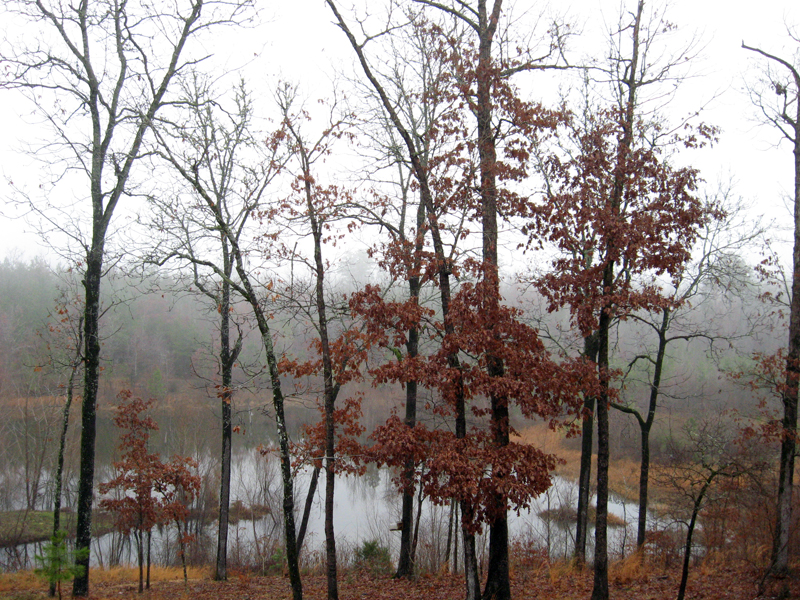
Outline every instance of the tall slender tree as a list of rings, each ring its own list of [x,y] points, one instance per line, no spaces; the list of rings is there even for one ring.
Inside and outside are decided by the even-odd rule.
[[[68,227],[36,200],[30,200],[32,209],[80,246],[84,268],[84,382],[76,545],[79,551],[90,547],[96,428],[96,415],[101,350],[99,324],[101,309],[101,282],[106,270],[104,260],[113,216],[124,197],[147,134],[161,108],[168,102],[175,78],[195,59],[183,57],[188,42],[213,24],[235,20],[247,3],[186,1],[167,13],[147,3],[81,1],[74,5],[23,1],[8,3],[9,10],[25,32],[25,39],[12,46],[12,52],[0,58],[3,73],[0,86],[24,91],[55,134],[49,149],[60,152],[67,169],[76,169],[85,180],[85,203],[88,222]],[[89,592],[89,553],[82,553],[83,574],[75,578],[72,594],[85,597]],[[67,223],[74,224],[71,207],[62,209]]]
[[[192,138],[174,131],[168,136],[156,130],[162,157],[173,168],[187,188],[192,225],[201,224],[208,231],[214,231],[227,241],[232,274],[227,273],[218,262],[194,254],[192,247],[192,236],[185,237],[181,248],[174,248],[171,254],[209,271],[243,299],[252,310],[265,354],[275,420],[277,427],[281,477],[284,539],[290,580],[294,600],[303,600],[295,522],[294,478],[292,470],[289,435],[285,414],[285,398],[282,386],[280,360],[274,345],[270,306],[274,299],[273,282],[259,282],[256,273],[249,269],[250,256],[259,250],[245,226],[258,220],[263,224],[270,223],[279,207],[265,202],[265,196],[269,187],[281,173],[288,157],[282,152],[286,131],[281,126],[264,141],[265,156],[258,156],[254,166],[244,159],[248,156],[244,144],[223,142],[225,137],[214,111],[203,116]],[[265,245],[260,251],[268,255],[272,244],[279,235],[279,231],[265,231],[260,236]],[[201,106],[213,107],[212,103],[200,102]],[[256,289],[265,289],[265,299]]]
[[[217,223],[208,216],[191,210],[193,200],[168,198],[155,194],[148,199],[154,210],[148,217],[151,230],[162,232],[161,238],[146,250],[145,262],[163,265],[172,260],[188,267],[192,277],[183,284],[197,290],[210,301],[218,318],[219,341],[218,362],[219,377],[214,386],[221,408],[221,434],[220,495],[215,580],[227,579],[227,544],[230,504],[234,385],[234,371],[242,348],[243,334],[234,317],[234,299],[230,282],[233,275],[234,265],[228,237],[219,234]],[[199,74],[194,74],[183,83],[183,104],[192,108],[181,120],[164,124],[157,129],[156,136],[160,148],[157,153],[168,158],[177,152],[175,140],[184,140],[196,148],[202,148],[218,157],[220,168],[220,190],[227,189],[236,176],[238,153],[249,151],[260,154],[261,145],[254,137],[252,100],[243,82],[234,90],[230,112],[221,108],[223,101],[215,97],[207,81]],[[237,238],[241,240],[252,213],[232,198],[222,195],[223,215]],[[266,173],[255,166],[248,174],[258,180]],[[223,275],[219,276],[204,265],[209,261],[214,263]],[[231,323],[237,328],[236,340],[231,340]],[[240,170],[248,170],[242,165],[237,165]],[[265,156],[267,164],[272,157]]]
[[[740,308],[751,288],[747,272],[739,257],[755,239],[764,234],[760,224],[744,217],[742,206],[735,206],[728,197],[728,189],[719,194],[705,200],[706,204],[726,211],[724,215],[719,212],[702,227],[692,254],[694,259],[676,272],[672,281],[673,289],[664,290],[670,304],[649,312],[638,311],[630,315],[630,320],[643,329],[647,342],[637,347],[632,358],[628,359],[622,385],[623,391],[619,400],[611,404],[614,408],[635,418],[639,427],[641,455],[640,461],[637,545],[642,557],[647,534],[647,519],[651,454],[650,437],[662,397],[670,397],[670,357],[675,358],[673,347],[701,343],[712,353],[716,345],[729,345],[754,333],[761,326],[756,319],[747,318],[744,323],[733,328],[725,322],[732,320],[729,313]],[[647,401],[643,409],[623,390],[632,379],[632,371],[644,364]],[[714,314],[709,314],[715,304]]]
[[[368,81],[380,98],[392,124],[407,150],[412,170],[420,188],[420,199],[425,208],[433,242],[436,262],[435,270],[438,276],[441,302],[445,331],[451,334],[454,329],[448,317],[451,293],[452,261],[445,251],[438,222],[438,214],[430,184],[427,170],[421,159],[420,150],[416,145],[408,129],[400,117],[394,104],[390,99],[380,81],[374,72],[364,50],[364,42],[359,42],[355,37],[333,1],[326,0],[336,19],[337,24],[341,28],[357,55],[361,66]],[[464,538],[465,574],[468,600],[475,600],[478,595],[478,576],[473,533],[465,529]],[[458,393],[456,401],[457,436],[462,427],[465,431],[465,406],[463,394]],[[448,357],[448,365],[456,370],[459,366],[457,352],[449,352]]]
[[[299,165],[293,184],[293,190],[299,199],[294,206],[286,206],[291,229],[310,230],[313,247],[313,258],[306,261],[294,251],[290,258],[308,262],[313,278],[313,290],[311,294],[319,359],[323,381],[325,500],[324,532],[325,536],[327,595],[329,600],[338,600],[337,561],[334,522],[336,459],[335,411],[337,399],[349,361],[348,348],[341,348],[338,356],[343,357],[345,369],[337,369],[334,344],[343,340],[332,339],[330,309],[326,300],[326,275],[329,263],[324,256],[326,232],[339,221],[347,220],[347,203],[342,196],[347,196],[335,186],[323,186],[317,180],[314,173],[318,161],[330,153],[333,141],[345,133],[346,122],[335,118],[327,124],[323,133],[314,141],[308,141],[302,130],[303,111],[297,112],[295,106],[295,91],[285,86],[277,95],[291,154],[297,158]]]
[[[763,57],[778,68],[778,72],[767,69],[764,84],[760,89],[753,88],[753,100],[767,122],[779,130],[782,138],[790,142],[794,156],[793,167],[793,244],[791,274],[791,300],[789,315],[788,350],[786,354],[786,383],[782,398],[783,406],[781,448],[775,534],[772,552],[772,568],[775,574],[782,575],[789,571],[789,545],[792,510],[793,487],[797,441],[798,403],[798,389],[800,385],[800,68],[795,54],[794,59],[787,59],[752,46],[742,43],[742,47]],[[800,45],[800,38],[792,34],[792,40]],[[768,100],[770,92],[774,92],[774,100]]]
[[[538,212],[537,237],[547,231],[549,239],[558,245],[563,255],[554,261],[554,271],[540,279],[540,288],[549,299],[551,308],[570,306],[574,322],[584,336],[597,335],[597,374],[599,385],[596,408],[598,437],[596,526],[593,600],[608,599],[607,516],[608,512],[609,422],[609,403],[616,398],[610,359],[610,334],[614,319],[624,319],[636,309],[655,310],[673,307],[673,301],[664,294],[655,274],[679,277],[699,230],[715,213],[715,207],[707,207],[695,196],[698,173],[692,168],[676,169],[665,159],[666,148],[646,141],[651,124],[638,113],[640,87],[654,80],[648,74],[652,64],[639,64],[644,48],[641,37],[644,3],[640,1],[629,25],[631,40],[629,57],[620,59],[618,104],[593,115],[577,130],[578,152],[563,163],[555,158],[550,164],[549,197]],[[690,148],[714,138],[714,129],[701,125],[681,139]]]

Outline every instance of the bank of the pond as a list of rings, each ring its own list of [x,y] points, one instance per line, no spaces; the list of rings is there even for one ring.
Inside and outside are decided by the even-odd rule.
[[[54,515],[52,511],[30,510],[15,510],[11,511],[0,512],[0,548],[6,548],[19,545],[50,541],[53,531]],[[94,510],[92,520],[92,530],[94,536],[101,536],[110,532],[114,527],[113,516],[103,511]],[[71,538],[75,536],[76,518],[74,512],[65,510],[60,512],[60,529],[66,530]]]

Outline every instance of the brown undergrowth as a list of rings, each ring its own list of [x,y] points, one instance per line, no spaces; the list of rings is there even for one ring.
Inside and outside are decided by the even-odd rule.
[[[281,575],[266,577],[233,572],[227,583],[212,581],[207,570],[191,569],[189,584],[185,587],[179,569],[154,569],[152,588],[143,594],[136,593],[136,576],[132,569],[92,570],[90,600],[181,600],[240,600],[251,598],[287,599],[292,597],[288,579]],[[410,599],[441,600],[455,600],[463,597],[463,580],[461,576],[440,574],[424,576],[412,581],[370,576],[363,572],[345,570],[340,573],[339,586],[341,600],[406,600]],[[530,560],[517,561],[512,571],[512,593],[514,600],[531,600],[545,598],[555,600],[576,600],[589,598],[592,587],[592,572],[590,568],[579,569],[569,563],[552,563],[529,556]],[[659,600],[675,596],[679,582],[679,569],[665,569],[648,562],[641,564],[637,556],[613,564],[610,573],[610,596],[616,600]],[[687,598],[749,600],[755,597],[758,573],[746,564],[717,560],[699,566],[690,577]],[[46,584],[28,572],[0,575],[0,600],[35,600],[47,598]],[[304,597],[310,600],[323,600],[326,596],[325,578],[319,575],[307,576],[303,577]],[[793,598],[800,592],[800,581],[786,580]]]

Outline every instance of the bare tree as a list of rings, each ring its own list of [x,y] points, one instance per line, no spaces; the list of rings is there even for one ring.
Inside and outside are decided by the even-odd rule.
[[[285,404],[278,359],[269,322],[271,318],[270,301],[274,299],[273,282],[261,282],[249,265],[250,257],[257,249],[246,227],[257,219],[264,225],[271,222],[276,207],[264,204],[264,195],[269,186],[282,171],[287,157],[280,153],[285,132],[282,128],[268,136],[265,143],[266,155],[257,158],[254,166],[248,166],[246,147],[232,138],[225,142],[226,134],[213,113],[200,111],[192,139],[174,130],[169,137],[160,128],[156,130],[161,154],[186,185],[191,196],[188,207],[191,226],[224,239],[223,247],[227,245],[232,272],[225,272],[225,264],[198,253],[193,235],[181,236],[181,246],[171,250],[171,255],[208,271],[225,283],[248,304],[256,321],[265,353],[279,440],[280,469],[282,478],[283,520],[286,554],[294,600],[302,600],[302,585],[299,569],[299,558],[294,515],[294,488],[288,432],[285,417]],[[267,255],[270,251],[270,245],[279,235],[279,231],[262,231],[261,236],[267,245],[262,248]],[[233,115],[234,131],[242,115]],[[211,109],[212,104],[204,100],[198,103]],[[242,129],[238,135],[247,135]]]
[[[772,54],[757,47],[748,46],[743,42],[742,47],[770,61],[760,85],[751,87],[751,98],[766,122],[778,129],[783,139],[790,141],[794,157],[793,220],[793,235],[791,301],[789,315],[789,328],[788,351],[786,355],[786,382],[782,400],[783,407],[781,448],[775,535],[772,553],[773,572],[777,575],[787,574],[789,567],[789,543],[791,522],[795,455],[797,442],[798,400],[798,388],[800,380],[800,275],[800,179],[800,68],[797,61],[797,55],[789,59]],[[800,45],[800,37],[790,31],[790,38]]]
[[[736,440],[736,432],[725,426],[720,418],[712,421],[690,422],[684,429],[685,439],[669,438],[667,452],[668,460],[656,466],[656,481],[663,487],[671,492],[671,511],[676,520],[686,527],[683,564],[677,600],[683,600],[686,592],[694,533],[700,512],[708,505],[727,492],[718,482],[723,478],[734,479],[747,473],[762,469],[764,465],[754,464],[742,439]]]
[[[636,349],[632,358],[627,361],[623,382],[630,383],[637,377],[632,372],[644,362],[646,372],[644,384],[648,390],[647,401],[643,410],[634,402],[627,401],[612,402],[612,407],[635,418],[640,428],[641,448],[637,537],[637,547],[642,550],[646,541],[649,476],[650,466],[650,436],[661,397],[670,395],[665,364],[674,346],[702,342],[712,354],[716,346],[729,346],[737,340],[753,335],[759,323],[748,319],[733,331],[723,326],[724,317],[737,308],[732,303],[749,293],[751,286],[750,270],[739,258],[740,253],[764,232],[759,222],[754,223],[743,215],[743,206],[731,203],[729,187],[716,196],[705,200],[707,205],[724,207],[727,211],[724,217],[706,223],[701,232],[694,251],[695,258],[678,272],[669,286],[672,290],[668,305],[650,312],[634,313],[629,316],[630,321],[643,327],[649,342]],[[723,294],[728,309],[727,313],[718,301]],[[621,397],[626,397],[623,383]],[[715,315],[707,314],[714,309]],[[716,301],[716,310],[711,307]]]
[[[147,133],[160,109],[168,102],[173,79],[198,57],[183,58],[187,42],[212,25],[237,18],[245,3],[210,3],[194,0],[176,7],[174,12],[160,12],[155,5],[112,1],[93,3],[83,0],[74,5],[41,1],[18,1],[8,5],[27,36],[0,60],[3,70],[2,87],[22,90],[39,111],[55,135],[50,149],[66,162],[64,170],[76,170],[84,179],[90,221],[71,233],[83,256],[85,304],[84,321],[85,368],[82,410],[81,458],[76,543],[78,550],[88,549],[91,538],[91,512],[93,492],[97,401],[101,354],[99,328],[101,296],[100,285],[105,272],[104,259],[112,218],[125,194]],[[73,595],[89,595],[89,557],[79,560],[85,569],[74,581]],[[53,218],[32,201],[31,208],[48,220]]]
[[[147,252],[146,262],[162,265],[171,259],[188,266],[192,276],[189,285],[197,290],[211,302],[218,316],[219,348],[217,360],[220,378],[214,387],[221,406],[222,436],[219,515],[215,579],[227,580],[227,544],[230,500],[234,383],[234,368],[242,351],[243,333],[235,318],[231,282],[234,266],[229,239],[220,233],[215,215],[198,209],[195,198],[179,195],[177,199],[155,193],[148,199],[153,207],[151,230],[162,232],[162,239]],[[213,91],[202,76],[196,73],[184,82],[183,104],[189,109],[175,121],[163,119],[155,133],[160,147],[157,153],[167,160],[188,164],[198,149],[202,151],[197,169],[213,160],[218,169],[217,178],[211,180],[217,187],[221,215],[235,238],[243,244],[253,213],[252,207],[228,191],[243,179],[266,186],[274,176],[275,145],[271,149],[259,142],[253,129],[253,103],[243,83],[235,89],[230,112],[225,108],[223,99],[214,97]],[[240,160],[239,155],[251,153],[257,158],[251,166]],[[235,341],[230,340],[232,324],[237,332]]]
[[[330,263],[324,257],[325,242],[328,237],[326,233],[340,221],[347,219],[347,204],[336,186],[322,186],[315,176],[316,163],[331,152],[331,144],[343,134],[347,124],[345,118],[339,119],[332,115],[321,135],[310,141],[302,130],[303,112],[293,108],[296,92],[287,86],[278,92],[278,100],[292,153],[299,160],[299,169],[295,177],[294,190],[299,193],[298,206],[288,211],[297,228],[311,233],[313,248],[313,258],[307,259],[295,251],[290,256],[307,264],[313,276],[313,291],[310,296],[314,314],[312,319],[319,343],[319,352],[323,382],[325,494],[325,528],[327,599],[338,600],[337,562],[334,523],[334,498],[336,467],[335,411],[337,398],[342,384],[344,369],[338,368],[338,357],[334,355],[331,325],[331,308],[326,300],[325,279]],[[345,348],[342,359],[346,366],[349,356]]]
[[[64,466],[70,413],[75,394],[76,383],[83,365],[83,301],[70,285],[61,291],[47,328],[48,340],[48,367],[67,379],[59,383],[59,388],[63,389],[65,401],[62,413],[61,425],[54,477],[53,504],[53,538],[57,536],[61,528],[61,512]],[[56,588],[55,582],[50,582],[50,597],[55,596]]]

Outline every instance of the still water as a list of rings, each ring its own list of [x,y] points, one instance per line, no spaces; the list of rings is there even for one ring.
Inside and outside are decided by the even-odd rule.
[[[243,507],[260,507],[254,518],[241,518],[229,527],[229,564],[262,568],[278,559],[282,543],[280,483],[277,456],[262,456],[255,448],[234,453],[231,503],[240,502]],[[374,540],[387,547],[396,560],[399,550],[400,533],[393,530],[400,519],[400,498],[388,469],[371,468],[363,476],[340,476],[336,479],[334,525],[339,556],[346,561],[363,542]],[[530,508],[508,514],[511,539],[538,549],[550,559],[565,558],[572,553],[575,523],[545,516],[573,510],[577,502],[577,487],[574,482],[556,477],[549,491],[532,501]],[[419,523],[418,562],[436,570],[444,561],[451,518],[451,506],[435,506],[429,501],[423,501]],[[91,560],[94,565],[135,564],[137,555],[132,540],[117,533],[109,533],[93,540]],[[613,497],[608,510],[628,525],[609,528],[609,549],[612,555],[619,555],[635,538],[637,511],[636,503]],[[305,561],[321,560],[324,546],[324,475],[323,471],[313,502],[303,552]],[[188,525],[198,540],[189,553],[190,562],[211,562],[216,548],[216,522],[208,515],[204,520],[198,519]],[[153,530],[151,548],[154,564],[174,563],[178,561],[177,530],[173,526]],[[29,544],[5,549],[3,570],[22,565],[30,567],[35,554],[41,554],[41,544]],[[298,529],[311,475],[310,468],[298,472],[295,482],[296,518]],[[484,534],[477,539],[479,560],[485,555],[488,537]],[[213,472],[217,462],[205,456],[200,469]]]

